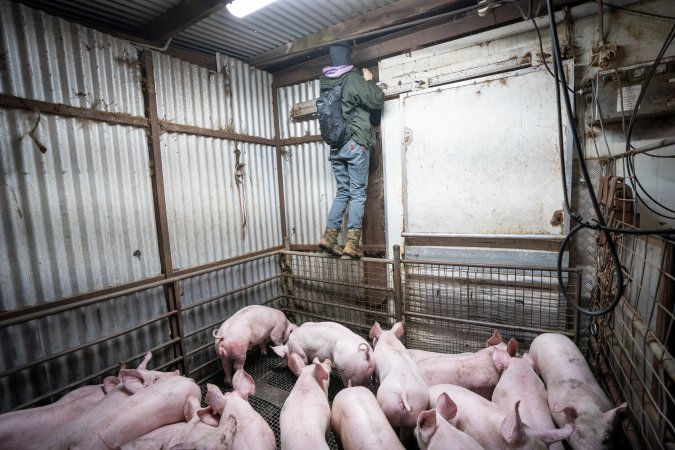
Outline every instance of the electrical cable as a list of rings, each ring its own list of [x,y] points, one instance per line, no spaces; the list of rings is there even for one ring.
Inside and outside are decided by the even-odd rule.
[[[562,275],[562,261],[567,244],[573,235],[586,225],[579,224],[568,234],[561,244],[558,256],[557,267],[557,275],[559,284],[561,288],[560,292],[567,303],[582,313],[592,316],[604,315],[612,311],[620,301],[624,291],[624,278],[615,242],[610,232],[605,229],[601,229],[605,236],[613,261],[617,278],[616,282],[617,288],[613,300],[606,308],[596,311],[589,310],[571,302],[567,293],[562,287],[564,283]],[[581,145],[575,122],[568,91],[565,91],[563,97],[574,141],[574,146],[577,152],[580,168],[587,187],[592,205],[596,215],[598,224],[603,227],[607,226],[593,189],[589,174],[581,153]],[[557,27],[554,18],[552,0],[547,0],[547,6],[549,18],[556,79],[566,83],[557,32]],[[574,217],[572,210],[568,209],[569,216]],[[560,91],[556,80],[556,92]],[[565,166],[562,160],[560,166]],[[562,128],[561,122],[558,128]]]
[[[647,75],[640,91],[631,115],[626,134],[626,153],[631,150],[631,142],[633,129],[639,106],[643,99],[650,83],[663,56],[675,37],[675,24],[673,24],[667,38],[659,52]],[[674,210],[662,204],[651,196],[640,182],[635,171],[634,159],[634,155],[626,156],[626,165],[628,169],[629,179],[633,187],[636,196],[649,210],[662,217],[670,219],[675,219],[675,218],[661,213],[650,207],[645,201],[641,199],[637,187],[637,185],[650,200],[661,208],[671,213],[675,213]]]
[[[556,81],[561,82],[555,76],[548,65],[546,60],[546,56],[544,51],[542,38],[539,27],[538,27],[534,18],[530,18],[533,24],[538,37],[539,45],[543,63],[545,67],[549,73]],[[575,92],[567,85],[564,86],[573,94]]]

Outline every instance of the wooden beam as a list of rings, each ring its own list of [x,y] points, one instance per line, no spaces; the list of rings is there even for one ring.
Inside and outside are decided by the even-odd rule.
[[[117,113],[97,110],[89,108],[77,107],[74,106],[18,97],[7,94],[0,94],[0,107],[21,109],[33,111],[38,111],[39,113],[78,118],[114,124],[126,125],[136,127],[147,127],[148,123],[147,119],[143,117],[134,116],[124,113]]]
[[[142,72],[143,91],[145,106],[145,111],[149,126],[147,133],[153,199],[160,263],[162,274],[169,279],[173,274],[172,256],[171,254],[165,191],[164,186],[160,138],[161,131],[159,123],[153,60],[151,50],[142,50],[140,57]],[[189,376],[188,366],[184,356],[181,319],[180,286],[177,281],[164,286],[165,298],[167,311],[177,311],[177,314],[169,318],[171,338],[179,338],[173,346],[174,356],[181,359],[184,375]]]
[[[178,124],[166,121],[158,121],[162,132],[169,132],[180,133],[210,137],[248,143],[272,146],[276,146],[276,141],[272,139],[235,133],[234,131],[226,130],[221,130],[199,127],[191,125]]]
[[[328,45],[334,42],[354,39],[365,34],[375,32],[382,29],[413,20],[440,8],[456,3],[460,0],[399,0],[398,2],[378,8],[360,16],[332,26],[324,30],[316,32],[297,40],[278,47],[250,59],[246,62],[259,68],[266,69],[279,62],[293,56]]]
[[[481,17],[475,14],[470,15],[467,19],[459,23],[455,23],[451,20],[444,20],[438,23],[421,25],[407,30],[381,37],[352,48],[352,62],[356,65],[364,66],[374,64],[383,58],[400,54],[430,45],[455,39],[485,31],[522,20],[522,16],[516,7],[508,3],[494,9],[485,17]],[[322,68],[330,64],[330,58],[326,55],[275,73],[275,83],[280,87],[291,85],[318,78]],[[554,0],[556,9],[571,3],[575,0]]]
[[[182,0],[182,1],[152,21],[141,26],[134,34],[142,36],[151,41],[159,42],[163,42],[205,18],[225,7],[232,0]]]

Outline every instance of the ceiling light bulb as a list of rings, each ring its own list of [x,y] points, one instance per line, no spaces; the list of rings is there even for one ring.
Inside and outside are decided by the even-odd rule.
[[[241,18],[266,6],[272,3],[277,0],[235,0],[227,5],[227,8],[231,14],[239,18]]]

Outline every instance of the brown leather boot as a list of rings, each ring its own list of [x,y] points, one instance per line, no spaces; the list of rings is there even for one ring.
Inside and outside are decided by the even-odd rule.
[[[340,229],[326,228],[324,234],[321,239],[319,244],[320,248],[336,256],[342,256],[343,253],[341,248],[338,243],[338,238],[340,231]]]
[[[343,250],[343,254],[347,255],[353,258],[360,258],[364,256],[362,251],[359,247],[359,243],[361,235],[361,229],[349,229],[347,236],[347,242]]]

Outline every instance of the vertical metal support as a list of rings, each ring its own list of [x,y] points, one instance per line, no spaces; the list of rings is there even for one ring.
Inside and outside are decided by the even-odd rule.
[[[573,308],[574,312],[574,341],[578,348],[579,347],[580,339],[580,312],[577,308]],[[576,281],[576,290],[575,301],[578,307],[580,305],[582,292],[581,288],[582,278],[582,271],[578,268],[575,273],[577,274]]]
[[[402,321],[403,315],[402,307],[401,276],[401,270],[400,247],[398,244],[393,247],[394,251],[393,271],[394,305],[394,311],[397,323],[398,322]]]
[[[277,178],[279,201],[279,211],[282,239],[282,243],[287,251],[290,249],[287,230],[284,187],[283,180],[282,151],[280,129],[280,117],[278,101],[278,87],[275,79],[272,84],[273,117],[275,137],[274,137],[276,148]]]
[[[160,134],[152,53],[148,50],[142,50],[141,55],[142,76],[146,118],[149,125],[147,132],[149,159],[152,180],[153,200],[161,269],[163,275],[167,278],[173,276],[173,271],[167,215],[161,156]],[[184,354],[181,320],[180,287],[179,282],[174,282],[164,286],[166,306],[168,311],[176,310],[177,314],[169,318],[171,340],[177,337],[181,339],[173,347],[175,358],[181,358],[183,373],[189,377],[189,372]]]

